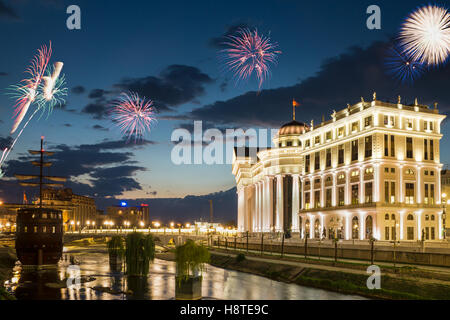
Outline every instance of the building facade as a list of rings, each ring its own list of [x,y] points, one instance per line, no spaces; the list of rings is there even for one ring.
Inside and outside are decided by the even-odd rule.
[[[113,206],[107,207],[106,213],[103,217],[104,220],[108,220],[113,221],[116,226],[126,226],[125,222],[132,227],[137,227],[148,226],[150,222],[149,217],[149,206],[146,204],[142,204],[139,206],[129,206],[125,205],[119,206]]]
[[[63,222],[66,230],[83,228],[87,226],[89,222],[96,220],[97,213],[97,209],[93,198],[73,194],[72,190],[68,188],[62,189],[57,189],[49,188],[43,190],[43,202],[44,206],[54,207],[63,211]]]
[[[257,151],[256,159],[251,157],[248,152],[235,152],[232,169],[236,179],[238,198],[238,231],[243,232],[274,232],[281,231],[299,234],[301,238],[369,239],[411,241],[422,240],[439,240],[443,238],[443,207],[441,203],[441,169],[439,143],[442,137],[440,126],[445,117],[438,112],[437,105],[432,108],[417,103],[417,98],[413,105],[403,105],[399,96],[397,104],[378,101],[375,94],[372,102],[363,101],[338,112],[333,111],[331,119],[315,126],[293,121],[282,126],[273,140],[275,147]]]

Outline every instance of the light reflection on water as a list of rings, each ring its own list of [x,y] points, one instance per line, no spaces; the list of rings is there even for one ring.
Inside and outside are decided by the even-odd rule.
[[[20,267],[16,266],[13,277],[6,284],[6,288],[19,299],[83,300],[115,300],[130,299],[161,300],[174,299],[175,293],[175,262],[156,259],[151,265],[149,274],[147,278],[125,277],[122,272],[111,272],[108,254],[103,252],[97,252],[91,248],[77,248],[73,250],[67,250],[57,267],[39,271],[24,270]],[[203,275],[202,292],[205,299],[268,300],[293,300],[362,299],[361,297],[341,294],[323,290],[278,282],[259,276],[218,268],[208,265]],[[82,282],[79,288],[73,287],[69,288],[65,286],[66,272],[72,261],[80,267]],[[104,290],[95,290],[94,287],[110,288],[114,292],[104,292]]]

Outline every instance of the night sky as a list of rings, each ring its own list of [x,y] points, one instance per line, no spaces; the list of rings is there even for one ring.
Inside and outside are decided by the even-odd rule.
[[[428,3],[421,1],[151,1],[0,0],[0,37],[2,41],[0,67],[0,146],[9,145],[14,101],[6,95],[8,87],[20,81],[29,62],[39,47],[52,41],[53,61],[63,61],[69,92],[65,106],[54,111],[51,116],[33,120],[18,143],[5,167],[6,176],[0,183],[0,197],[8,201],[21,201],[22,190],[11,177],[14,173],[31,171],[26,150],[38,147],[40,136],[46,136],[46,147],[57,152],[50,174],[69,176],[71,180],[66,184],[78,193],[102,199],[121,198],[129,199],[168,198],[207,194],[231,189],[236,185],[229,165],[173,165],[169,156],[174,145],[169,139],[175,128],[192,128],[194,120],[203,120],[204,127],[227,128],[251,127],[276,128],[292,119],[291,102],[294,97],[302,104],[297,111],[297,119],[309,122],[312,118],[318,123],[324,114],[327,120],[333,109],[339,110],[359,101],[362,95],[369,101],[376,90],[380,100],[396,101],[398,94],[402,95],[405,103],[412,103],[417,96],[421,104],[431,104],[438,100],[440,111],[446,113],[450,106],[449,65],[430,71],[412,86],[401,85],[385,73],[383,61],[388,43],[396,34],[403,20],[415,7]],[[224,35],[246,26],[255,27],[279,44],[282,53],[259,94],[257,81],[253,78],[236,85],[230,74],[223,72],[218,55]],[[112,100],[128,89],[154,100],[159,111],[157,124],[140,144],[126,143],[106,112]],[[382,30],[369,30],[366,26],[366,8],[374,3],[381,7]],[[75,3],[81,7],[81,30],[68,30],[66,26],[66,7]],[[448,163],[450,156],[450,141],[444,124],[441,151],[441,163]]]

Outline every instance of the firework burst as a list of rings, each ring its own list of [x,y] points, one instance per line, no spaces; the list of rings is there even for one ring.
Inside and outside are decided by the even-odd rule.
[[[234,75],[236,82],[250,78],[254,73],[258,81],[258,88],[260,89],[263,83],[270,76],[270,64],[276,64],[277,56],[282,52],[276,50],[277,44],[271,42],[269,37],[258,34],[257,28],[252,31],[247,29],[239,29],[236,35],[227,36],[227,40],[224,44],[227,48],[221,51],[225,63],[225,67],[229,69]]]
[[[387,73],[394,77],[398,81],[405,84],[412,85],[414,81],[421,77],[425,70],[423,63],[415,61],[405,53],[401,49],[394,45],[392,45],[388,50],[387,55],[385,59],[385,66]]]
[[[113,106],[111,110],[111,115],[113,120],[118,126],[123,134],[128,136],[128,142],[133,135],[136,143],[138,139],[142,139],[145,133],[150,130],[152,124],[155,120],[155,110],[152,100],[147,100],[145,97],[141,99],[138,94],[131,92],[129,93],[122,93]]]
[[[14,108],[14,117],[16,117],[11,132],[11,134],[15,132],[24,118],[30,106],[34,101],[37,95],[38,88],[42,81],[45,72],[52,54],[51,43],[48,47],[44,45],[39,49],[37,54],[32,61],[26,72],[30,77],[27,79],[22,80],[20,84],[12,87],[16,94],[17,99]]]
[[[415,61],[427,64],[428,66],[433,65],[440,65],[446,61],[450,53],[450,14],[446,9],[436,6],[429,5],[418,9],[411,14],[406,20],[401,28],[399,40],[406,54]]]
[[[52,112],[54,107],[63,105],[65,102],[65,97],[67,96],[68,90],[66,86],[65,76],[64,74],[60,74],[62,69],[63,63],[61,62],[56,62],[53,66],[48,68],[47,71],[46,76],[43,77],[43,81],[39,89],[39,93],[36,99],[36,103],[38,104],[38,108],[48,112],[49,115]]]

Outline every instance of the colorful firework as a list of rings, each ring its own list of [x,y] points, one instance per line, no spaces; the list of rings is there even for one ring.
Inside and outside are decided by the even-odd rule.
[[[252,31],[246,28],[244,29],[239,29],[236,35],[227,36],[228,41],[223,44],[227,46],[227,48],[221,51],[226,66],[234,75],[236,82],[250,78],[253,73],[255,73],[258,83],[258,88],[260,89],[263,83],[270,76],[270,64],[275,64],[277,60],[277,56],[282,52],[275,49],[279,46],[275,43],[272,43],[268,37],[258,34],[257,28]]]
[[[433,65],[437,66],[445,62],[450,54],[450,14],[446,9],[433,5],[429,5],[418,9],[408,16],[401,29],[399,40],[406,54],[411,57],[414,61],[427,64],[428,66]]]
[[[47,70],[47,74],[43,78],[43,82],[40,87],[39,93],[36,99],[39,109],[46,110],[50,114],[55,106],[62,105],[66,102],[64,97],[68,95],[67,94],[68,90],[66,86],[65,76],[63,73],[61,76],[61,71],[63,66],[63,62],[56,62],[53,67],[49,67]]]
[[[385,63],[386,71],[396,79],[400,82],[405,84],[412,85],[425,71],[424,65],[420,62],[415,61],[405,53],[399,48],[393,45],[389,47],[387,55],[385,59]]]
[[[24,118],[30,106],[34,101],[36,97],[38,88],[41,83],[48,64],[52,54],[51,43],[48,48],[44,45],[38,50],[38,54],[33,59],[30,65],[26,71],[30,76],[30,78],[22,80],[20,84],[13,87],[18,96],[14,108],[14,117],[16,117],[11,132],[11,134],[15,132]]]
[[[151,129],[151,125],[155,120],[155,110],[152,99],[147,101],[145,97],[141,99],[136,93],[131,92],[129,93],[122,93],[111,109],[111,115],[113,120],[118,126],[123,134],[128,136],[128,142],[132,136],[134,136],[135,142],[143,137],[146,132]]]

